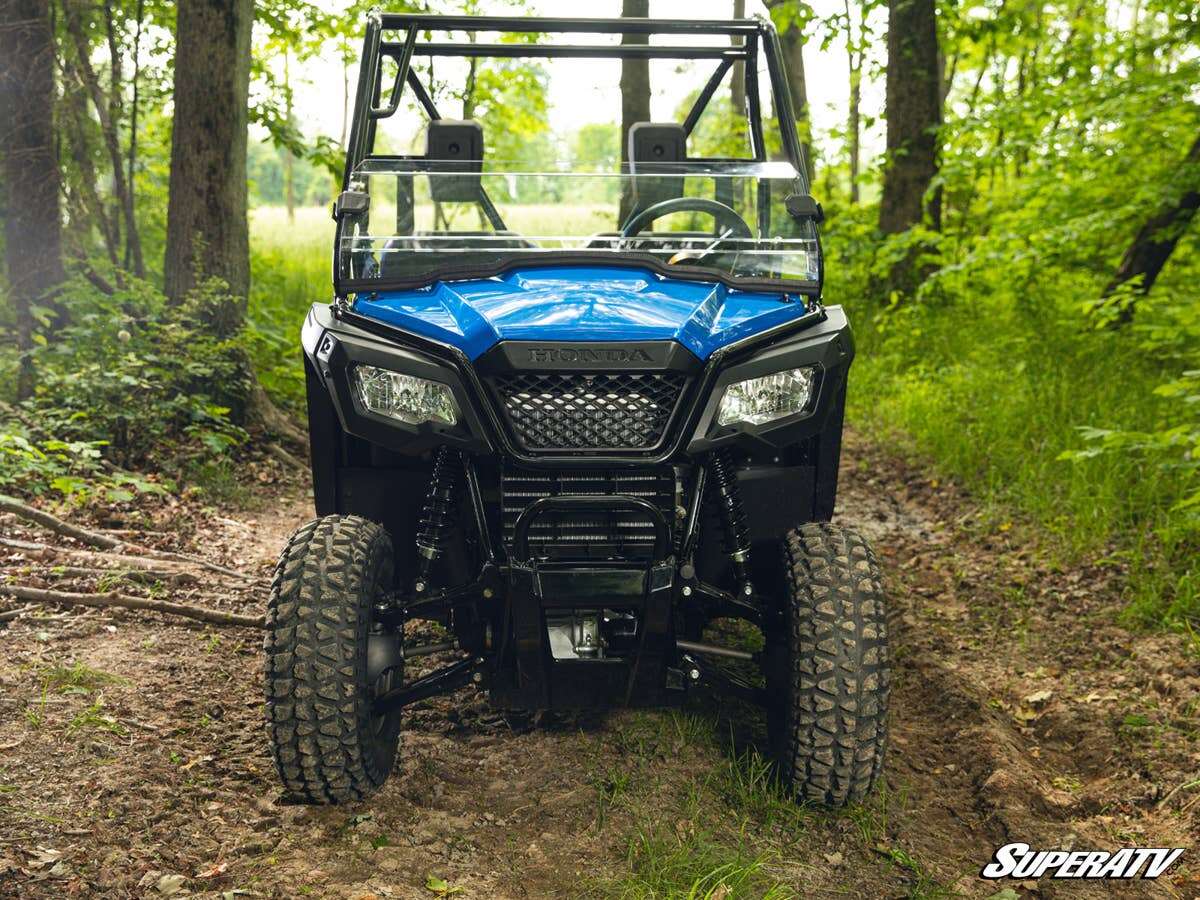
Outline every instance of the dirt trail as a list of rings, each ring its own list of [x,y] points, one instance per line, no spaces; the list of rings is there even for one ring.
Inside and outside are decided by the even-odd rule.
[[[788,884],[797,896],[992,896],[1007,886],[1023,896],[1108,896],[1112,886],[1056,883],[993,884],[976,877],[996,846],[1014,840],[1045,847],[1193,846],[1200,831],[1198,717],[1200,666],[1172,637],[1132,635],[1113,625],[1119,574],[1108,568],[1058,573],[1023,550],[1011,530],[984,530],[970,499],[852,438],[845,461],[840,519],[863,529],[876,543],[889,578],[896,675],[887,786],[867,804],[843,814],[791,809],[765,782],[754,745],[763,738],[758,723],[707,700],[683,714],[621,713],[516,728],[495,716],[469,691],[420,706],[406,719],[400,768],[379,796],[358,808],[283,807],[261,728],[260,635],[247,630],[214,630],[148,615],[90,611],[20,618],[0,638],[0,897],[162,897],[162,888],[201,897],[241,889],[265,897],[435,897],[425,883],[431,875],[462,888],[461,897],[611,896],[632,865],[646,883],[672,866],[698,865],[719,845],[761,862],[755,884]],[[297,487],[284,502],[233,518],[207,517],[223,559],[267,572],[288,531],[309,513]],[[1122,894],[1200,897],[1192,852],[1160,882],[1122,885]],[[9,557],[3,573],[20,574],[22,560]]]

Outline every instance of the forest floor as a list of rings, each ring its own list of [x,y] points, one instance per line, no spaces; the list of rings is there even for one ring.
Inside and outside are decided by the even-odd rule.
[[[711,896],[850,896],[1200,896],[1200,869],[1194,849],[1200,829],[1200,653],[1177,635],[1131,633],[1115,623],[1121,606],[1119,565],[1058,568],[1030,550],[1018,527],[992,527],[967,495],[852,435],[845,452],[839,517],[874,540],[890,588],[894,683],[886,783],[866,804],[838,813],[795,807],[774,787],[761,757],[762,723],[712,699],[675,713],[624,712],[511,727],[470,691],[424,703],[406,716],[399,768],[376,798],[353,808],[284,807],[264,738],[260,681],[261,635],[251,628],[205,626],[144,612],[33,608],[0,633],[0,896],[22,898],[208,896],[369,898],[464,897],[666,896],[719,868]],[[110,528],[137,527],[139,541],[192,550],[266,578],[288,532],[309,516],[310,503],[298,481],[267,484],[240,510],[166,506],[149,521],[100,522]],[[987,882],[977,876],[996,848],[1012,840],[1043,848],[1188,847],[1181,863],[1155,883]],[[214,581],[175,590],[190,602],[245,612],[261,611],[260,593],[227,590]],[[0,548],[0,571],[14,582],[52,584],[55,574],[34,552]],[[43,541],[46,534],[1,517],[0,533]]]

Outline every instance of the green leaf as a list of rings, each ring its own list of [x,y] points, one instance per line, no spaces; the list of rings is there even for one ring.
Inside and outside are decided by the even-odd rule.
[[[425,887],[439,897],[447,897],[462,892],[463,888],[459,886],[452,886],[444,879],[430,873],[427,878]]]

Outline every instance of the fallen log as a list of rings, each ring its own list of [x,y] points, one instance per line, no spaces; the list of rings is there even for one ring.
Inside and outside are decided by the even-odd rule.
[[[68,605],[76,605],[100,608],[121,608],[153,611],[179,616],[217,625],[240,626],[256,628],[265,628],[264,616],[252,616],[226,612],[150,598],[132,596],[113,591],[105,593],[79,593],[58,591],[8,584],[0,586],[0,594],[7,594],[20,600]]]
[[[52,545],[12,538],[0,537],[0,546],[23,551],[32,554],[37,554],[44,558],[53,557],[64,557],[84,563],[91,563],[115,572],[131,569],[148,572],[159,572],[172,577],[189,574],[195,577],[194,569],[189,569],[185,563],[114,553],[106,553],[98,551]]]
[[[26,504],[9,496],[0,495],[0,511],[10,512],[28,521],[34,522],[56,533],[73,538],[91,546],[109,550],[117,548],[123,543],[115,538],[87,530],[70,524],[49,513]]]
[[[128,551],[136,555],[184,563],[204,568],[208,570],[254,583],[267,584],[264,579],[231,569],[190,554],[162,551],[118,539],[72,525],[47,512],[28,505],[12,497],[0,495],[0,511],[9,512],[64,536],[68,536],[94,547],[117,552]]]
[[[49,571],[45,573],[54,577],[69,579],[115,577],[140,584],[153,585],[161,582],[175,587],[197,585],[200,581],[200,576],[194,572],[183,570],[171,570],[116,566],[110,567],[62,566],[47,564]]]

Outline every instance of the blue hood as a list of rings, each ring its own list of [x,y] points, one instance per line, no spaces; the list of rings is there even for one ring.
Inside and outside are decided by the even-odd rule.
[[[603,341],[676,340],[703,361],[724,345],[804,315],[806,302],[801,295],[731,289],[719,283],[674,280],[646,269],[610,266],[606,267],[534,267],[515,270],[503,276],[469,281],[439,282],[421,289],[360,294],[353,305],[357,313],[460,348],[473,361],[501,340]]]

